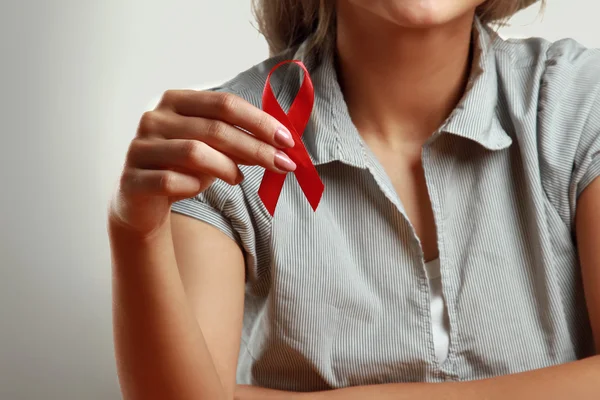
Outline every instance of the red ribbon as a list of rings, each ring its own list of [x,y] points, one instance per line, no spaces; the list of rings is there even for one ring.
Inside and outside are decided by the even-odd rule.
[[[301,61],[295,60],[286,60],[276,65],[270,72],[267,78],[263,94],[262,105],[263,110],[281,122],[292,134],[295,144],[292,148],[282,150],[296,163],[297,168],[294,172],[297,180],[304,194],[314,211],[316,211],[324,190],[324,186],[301,139],[303,133],[310,118],[314,103],[314,88],[307,69]],[[270,82],[271,75],[279,67],[289,63],[295,63],[305,71],[302,85],[287,114],[281,108],[273,92]],[[280,174],[266,170],[259,189],[258,194],[271,216],[273,216],[287,174]]]

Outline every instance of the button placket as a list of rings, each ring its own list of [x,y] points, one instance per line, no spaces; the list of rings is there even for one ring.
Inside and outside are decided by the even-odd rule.
[[[436,141],[431,140],[423,147],[422,154],[422,163],[425,174],[425,178],[434,217],[436,228],[442,290],[445,309],[445,317],[449,324],[449,345],[447,357],[442,363],[438,362],[434,354],[435,363],[438,368],[438,372],[443,380],[454,380],[459,379],[454,372],[455,342],[455,320],[453,311],[453,304],[449,282],[448,259],[448,251],[444,226],[444,221],[441,190],[443,186],[444,178],[441,173],[445,170],[440,165],[436,165],[436,160],[431,154],[435,149],[435,145]],[[432,321],[430,317],[428,323],[432,332]],[[433,334],[430,335],[433,348]],[[425,262],[422,267],[425,269]]]

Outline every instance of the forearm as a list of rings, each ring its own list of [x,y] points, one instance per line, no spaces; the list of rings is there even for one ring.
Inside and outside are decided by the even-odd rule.
[[[269,399],[292,400],[359,400],[367,399],[380,400],[425,400],[429,399],[462,400],[497,400],[561,399],[596,400],[600,394],[600,355],[588,359],[548,368],[476,381],[437,383],[403,383],[354,387],[313,393],[292,393],[245,386],[239,387],[237,400],[264,400]]]
[[[600,397],[600,357],[596,356],[588,359],[552,367],[516,374],[497,377],[483,380],[466,382],[393,384],[350,388],[317,393],[312,397],[306,397],[315,400],[352,400],[356,399],[391,400],[416,399],[422,400],[433,399],[487,400],[506,399],[516,400],[541,399],[563,399],[594,400]]]
[[[125,231],[115,224],[110,224],[109,229],[113,261],[113,310],[115,345],[119,376],[124,398],[128,400],[146,400],[159,399],[182,400],[225,399],[225,393],[199,326],[187,301],[177,266],[170,228],[168,224],[151,238],[143,239]]]

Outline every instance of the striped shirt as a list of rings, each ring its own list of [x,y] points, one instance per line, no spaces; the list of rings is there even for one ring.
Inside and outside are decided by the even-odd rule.
[[[437,228],[441,280],[449,327],[449,353],[441,364],[435,354],[428,283],[421,245],[388,176],[353,124],[337,80],[332,50],[318,60],[301,46],[254,67],[214,90],[231,92],[260,107],[262,91],[268,72],[280,60],[294,58],[305,61],[315,85],[315,109],[302,139],[326,187],[317,212],[313,212],[292,174],[288,175],[273,219],[256,195],[264,170],[256,166],[242,167],[246,180],[235,188],[218,180],[200,196],[175,203],[172,210],[212,224],[237,242],[246,256],[247,279],[242,337],[237,382],[285,390],[304,391],[393,382],[432,382],[471,380],[541,368],[586,357],[595,352],[586,308],[574,232],[577,197],[600,173],[600,51],[585,48],[571,39],[552,43],[542,39],[504,40],[475,20],[473,69],[465,95],[451,115],[422,148],[422,162]],[[301,79],[298,67],[277,71],[271,81],[283,107],[290,106]]]

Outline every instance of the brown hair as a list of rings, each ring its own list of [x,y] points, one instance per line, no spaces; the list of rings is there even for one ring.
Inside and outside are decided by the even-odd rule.
[[[265,36],[272,54],[278,53],[303,42],[311,36],[310,48],[317,49],[326,41],[329,36],[335,20],[335,0],[253,0],[253,8],[260,32]],[[518,11],[531,5],[541,0],[488,0],[477,8],[477,14],[483,23],[502,23]]]

